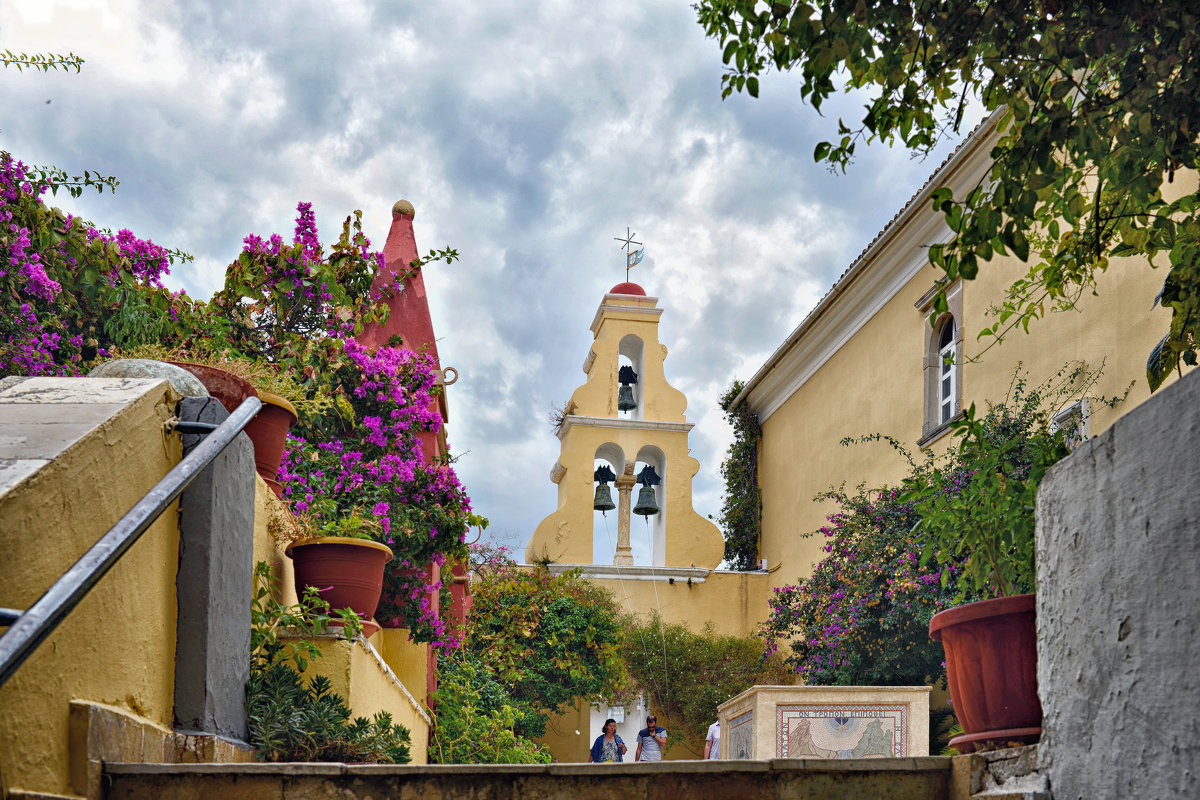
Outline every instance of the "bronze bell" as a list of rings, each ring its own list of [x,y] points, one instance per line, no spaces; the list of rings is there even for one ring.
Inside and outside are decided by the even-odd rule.
[[[639,491],[638,499],[636,504],[633,509],[633,513],[647,517],[653,515],[658,514],[660,510],[656,502],[654,489],[650,486],[643,486]]]
[[[630,411],[636,408],[637,404],[633,394],[632,385],[637,383],[638,379],[636,372],[629,365],[624,365],[619,369],[618,380],[620,384],[617,403],[619,411]]]
[[[594,502],[594,510],[605,512],[616,508],[611,496],[611,491],[609,486],[605,484],[599,484],[596,488]]]
[[[630,411],[636,408],[637,404],[634,396],[632,387],[628,385],[621,385],[619,388],[617,404],[619,411]]]
[[[594,500],[594,510],[605,512],[616,507],[612,500],[610,488],[607,483],[615,479],[615,475],[607,465],[602,465],[594,471],[594,478],[599,484],[596,489]]]

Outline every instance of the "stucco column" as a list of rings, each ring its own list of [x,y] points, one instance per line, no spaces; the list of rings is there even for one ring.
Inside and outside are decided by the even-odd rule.
[[[632,472],[632,464],[627,464],[625,472],[616,478],[615,483],[619,495],[618,506],[618,538],[613,564],[617,566],[634,566],[630,541],[631,491],[636,482]]]

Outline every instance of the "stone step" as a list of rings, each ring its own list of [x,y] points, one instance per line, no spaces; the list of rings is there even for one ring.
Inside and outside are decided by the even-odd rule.
[[[692,800],[858,800],[950,800],[951,759],[942,757],[896,759],[729,761],[675,761],[628,764],[477,765],[203,764],[105,764],[107,800],[296,800],[321,797],[360,799],[436,797],[446,800],[533,798],[540,800],[629,800],[633,798],[688,798]]]
[[[1052,800],[1047,778],[1039,771],[1038,745],[1027,746],[997,750],[970,756],[972,800]]]

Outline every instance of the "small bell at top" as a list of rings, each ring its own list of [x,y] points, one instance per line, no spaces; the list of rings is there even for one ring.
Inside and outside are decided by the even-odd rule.
[[[620,368],[618,375],[618,379],[620,384],[617,404],[619,411],[631,411],[637,407],[637,403],[632,390],[632,385],[637,383],[638,377],[634,370],[629,365],[625,365]]]
[[[637,404],[634,396],[632,387],[627,385],[623,385],[619,387],[617,405],[619,411],[630,411],[636,408]]]

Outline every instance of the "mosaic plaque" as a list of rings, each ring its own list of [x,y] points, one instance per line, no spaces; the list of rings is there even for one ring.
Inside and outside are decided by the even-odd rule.
[[[777,758],[835,758],[904,757],[908,755],[908,706],[903,704],[893,705],[826,704],[820,705],[777,705]]]
[[[754,735],[753,712],[747,712],[731,720],[728,725],[728,750],[730,759],[755,759],[754,744]]]

